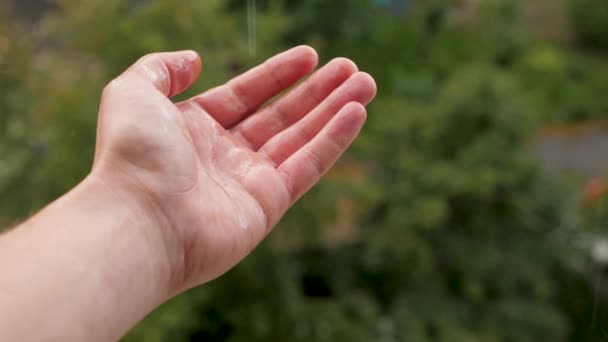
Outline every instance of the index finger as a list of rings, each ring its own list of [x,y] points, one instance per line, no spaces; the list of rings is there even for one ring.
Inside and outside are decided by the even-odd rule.
[[[276,95],[290,87],[314,69],[319,61],[315,50],[307,46],[299,46],[270,58],[258,66],[220,86],[189,99],[201,107],[212,116],[223,126],[228,128],[233,126],[254,112],[266,102]]]

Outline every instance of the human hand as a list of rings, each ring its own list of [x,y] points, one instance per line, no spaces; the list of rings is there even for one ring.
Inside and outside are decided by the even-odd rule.
[[[267,235],[289,207],[314,185],[342,154],[358,133],[366,118],[365,107],[375,97],[376,87],[370,75],[357,71],[355,64],[346,59],[335,59],[285,95],[263,107],[271,98],[287,89],[313,70],[317,63],[317,54],[310,47],[297,47],[274,57],[257,67],[223,85],[179,103],[173,103],[170,99],[189,87],[201,71],[201,62],[197,54],[191,51],[153,54],[144,57],[106,87],[101,100],[95,160],[91,175],[113,190],[130,199],[124,203],[138,202],[155,224],[148,229],[159,230],[167,260],[171,267],[173,277],[167,281],[172,293],[177,293],[220,276],[245,257]]]

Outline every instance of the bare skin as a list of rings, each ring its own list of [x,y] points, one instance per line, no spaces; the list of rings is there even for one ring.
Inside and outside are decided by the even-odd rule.
[[[317,63],[317,54],[310,47],[297,47],[274,57],[257,67],[219,87],[207,91],[183,102],[173,103],[171,98],[188,88],[200,73],[202,64],[198,55],[191,51],[155,54],[144,57],[106,87],[101,100],[95,160],[91,173],[82,183],[21,226],[0,237],[0,317],[10,317],[0,322],[0,340],[116,340],[160,303],[192,287],[203,284],[223,274],[244,258],[265,238],[287,210],[326,173],[357,135],[366,118],[365,106],[375,97],[376,87],[372,78],[346,59],[334,59],[297,87],[270,104],[269,100],[312,72]]]

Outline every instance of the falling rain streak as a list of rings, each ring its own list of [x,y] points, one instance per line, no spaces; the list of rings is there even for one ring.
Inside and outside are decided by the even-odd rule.
[[[248,32],[249,52],[251,56],[255,56],[257,47],[256,34],[256,0],[247,0],[247,10]]]

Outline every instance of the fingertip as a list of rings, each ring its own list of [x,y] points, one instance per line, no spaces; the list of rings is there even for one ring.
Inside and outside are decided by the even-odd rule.
[[[172,88],[170,92],[170,97],[177,95],[184,91],[194,83],[198,78],[202,69],[202,61],[200,56],[195,50],[184,50],[176,53],[176,57],[172,62],[170,58],[167,58],[167,66],[171,75],[172,83]]]
[[[364,105],[369,104],[375,97],[377,93],[377,86],[375,81],[373,77],[369,74],[365,72],[358,72],[351,76],[350,81],[359,89],[360,93],[360,97],[358,100]]]
[[[347,58],[342,57],[338,57],[331,60],[328,64],[329,65],[336,65],[342,73],[350,75],[358,71],[358,66],[351,60]]]
[[[291,67],[295,68],[299,71],[298,76],[301,77],[306,74],[307,74],[315,69],[318,63],[318,55],[316,51],[311,47],[306,45],[302,45],[294,48],[286,52],[291,56]]]
[[[360,116],[362,115],[366,115],[366,109],[364,105],[359,102],[353,101],[348,103],[343,107],[343,111],[347,112],[347,113]]]
[[[344,106],[343,111],[345,115],[349,117],[349,121],[353,126],[358,127],[362,126],[366,120],[367,116],[367,111],[364,105],[358,102],[351,102]]]
[[[328,135],[343,149],[350,145],[365,123],[367,116],[366,108],[360,102],[350,102],[343,107],[340,111],[330,122],[327,127]]]
[[[198,52],[197,52],[193,50],[186,50],[182,52],[185,54],[185,58],[191,63],[192,69],[192,74],[196,76],[201,73],[202,67],[202,63],[203,65],[202,59]]]
[[[188,50],[184,50],[180,52],[179,53],[183,55],[183,57],[191,61],[199,60],[200,58],[199,54],[195,51],[190,49]]]
[[[366,82],[372,91],[372,99],[376,96],[377,92],[377,84],[374,78],[370,74],[365,72],[361,72],[362,76],[366,81]]]
[[[313,65],[313,67],[317,65],[318,63],[318,59],[319,59],[317,51],[312,47],[308,45],[302,45],[295,47],[294,50],[298,51],[309,64]]]

